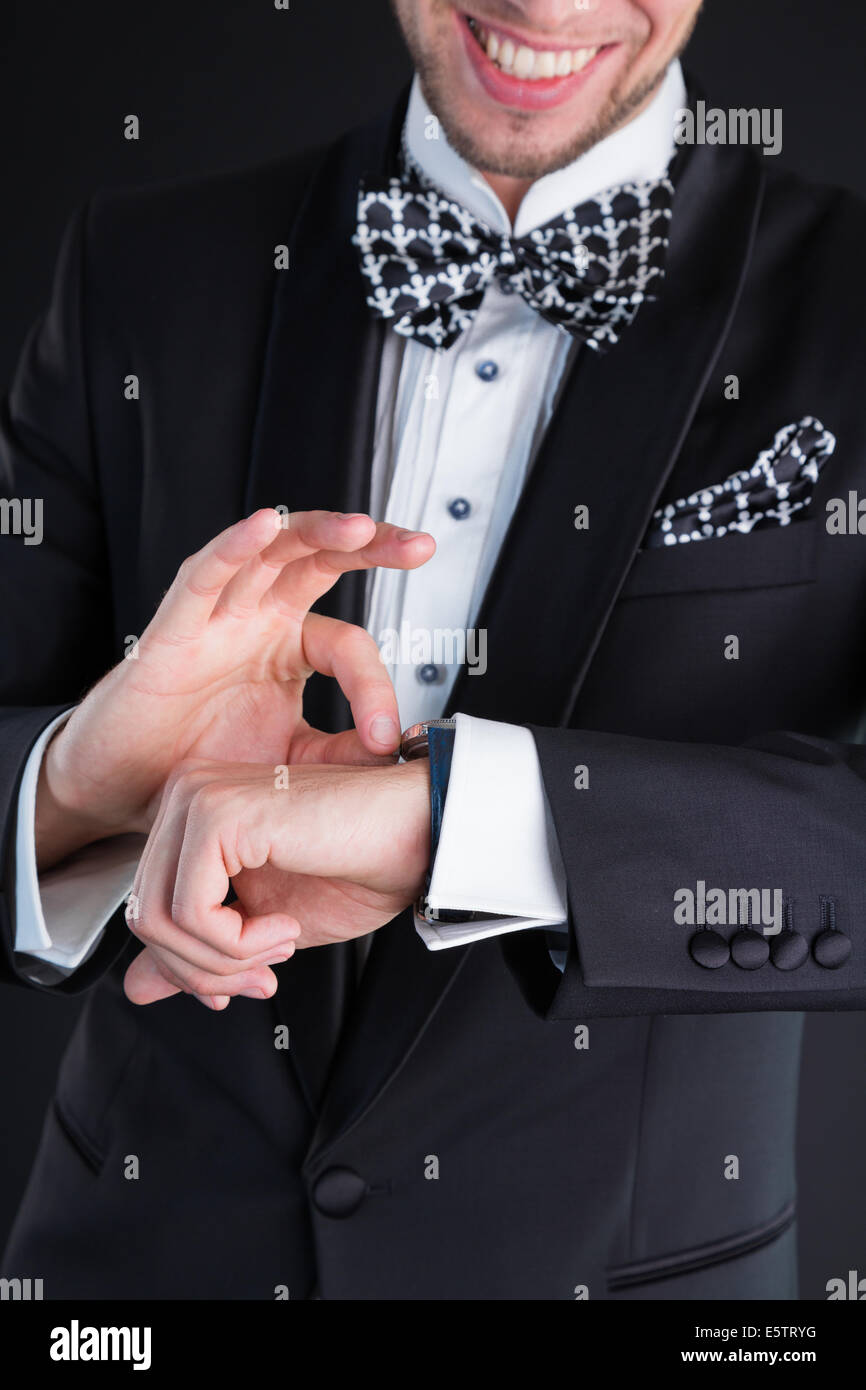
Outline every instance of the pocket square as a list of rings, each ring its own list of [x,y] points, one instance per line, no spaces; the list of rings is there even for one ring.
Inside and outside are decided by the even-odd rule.
[[[809,503],[822,466],[835,449],[836,439],[817,419],[807,416],[780,429],[769,448],[761,452],[753,466],[655,511],[645,542],[646,549],[721,537],[732,532],[747,533],[757,528],[786,525]]]

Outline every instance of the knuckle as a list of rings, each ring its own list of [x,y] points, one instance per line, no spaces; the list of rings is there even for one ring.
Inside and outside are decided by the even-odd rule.
[[[361,628],[347,623],[338,637],[338,643],[341,649],[341,653],[351,660],[362,661],[369,656],[378,655],[378,650],[373,636]]]
[[[163,944],[160,934],[152,925],[139,918],[134,923],[128,922],[128,928],[131,934],[147,946],[158,947]]]
[[[190,932],[194,930],[197,925],[197,912],[192,904],[180,902],[176,900],[172,901],[171,915],[172,922],[183,931]]]
[[[214,781],[201,782],[200,777],[190,777],[190,790],[189,811],[190,817],[203,818],[211,821],[224,806],[231,794],[231,787],[227,784]]]
[[[183,971],[183,987],[193,993],[207,995],[222,992],[214,989],[214,983],[215,977],[211,974],[198,967],[189,967]]]
[[[204,760],[192,758],[184,758],[172,768],[166,780],[166,791],[173,792],[179,789],[186,790],[198,784],[206,764]]]

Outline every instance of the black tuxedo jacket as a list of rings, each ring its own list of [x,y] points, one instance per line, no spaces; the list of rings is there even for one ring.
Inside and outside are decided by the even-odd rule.
[[[608,354],[577,353],[477,619],[488,631],[488,674],[457,682],[453,710],[532,726],[568,876],[572,942],[564,975],[553,969],[540,932],[429,954],[404,915],[379,932],[335,1056],[327,1051],[333,947],[307,951],[283,967],[273,1003],[238,1000],[218,1016],[184,996],[140,1010],[123,998],[121,974],[134,949],[118,913],[93,957],[57,990],[89,990],[2,1272],[44,1277],[46,1296],[275,1297],[386,1299],[795,1297],[793,1135],[802,1011],[866,1006],[866,754],[856,741],[864,700],[865,540],[826,532],[825,501],[864,486],[862,207],[850,196],[770,173],[746,150],[702,146],[687,153],[678,180],[667,275],[660,293]],[[70,222],[49,312],[30,337],[2,416],[2,491],[45,500],[42,546],[2,536],[0,810],[5,866],[0,903],[6,980],[26,984],[27,963],[14,958],[13,818],[21,770],[38,732],[123,654],[125,637],[142,631],[184,556],[258,505],[364,509],[383,326],[369,317],[351,240],[358,178],[393,168],[402,108],[314,154],[220,177],[97,195]],[[780,426],[814,415],[838,437],[807,514],[788,527],[659,550],[639,549],[654,508],[750,465]],[[842,969],[701,969],[688,952],[693,928],[674,923],[674,892],[707,886],[782,888],[809,943],[819,933],[818,896],[829,895],[854,951]],[[310,687],[309,717],[327,728],[346,724],[343,700],[323,681]],[[329,597],[327,611],[358,620],[361,584],[348,576]],[[290,246],[289,270],[274,271],[275,246]],[[589,530],[574,530],[576,505],[589,506]],[[288,1051],[274,1046],[280,1021],[291,1030]],[[129,374],[140,379],[140,400],[124,397]],[[123,1176],[129,1154],[139,1156],[139,1179]],[[729,636],[739,637],[739,660],[724,657]],[[575,767],[588,768],[589,787],[575,788]]]

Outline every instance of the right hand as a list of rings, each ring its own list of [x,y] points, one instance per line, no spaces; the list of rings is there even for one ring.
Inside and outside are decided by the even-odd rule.
[[[362,515],[348,516],[326,512],[294,513],[285,518],[266,508],[224,531],[183,565],[137,645],[137,656],[122,660],[90,692],[49,744],[40,774],[36,810],[37,863],[41,871],[87,843],[120,833],[150,831],[167,777],[178,763],[191,757],[281,764],[393,760],[400,738],[396,696],[373,639],[361,629],[308,611],[345,571],[381,566],[411,570],[429,559],[436,545],[425,533],[410,533]],[[334,736],[311,729],[302,716],[303,685],[314,670],[336,678],[350,703],[356,729]]]

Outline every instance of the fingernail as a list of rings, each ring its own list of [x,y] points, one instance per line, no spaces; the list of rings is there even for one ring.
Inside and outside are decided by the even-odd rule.
[[[424,536],[427,534],[421,532],[405,530],[399,530],[396,534],[398,540],[402,542],[407,542]]]
[[[338,514],[341,520],[348,521],[353,521],[359,519],[368,519],[367,515],[362,513],[353,513],[351,514]]]
[[[386,716],[377,716],[372,721],[370,727],[370,734],[373,740],[383,746],[390,748],[394,746],[400,737],[400,730],[398,724],[393,718]]]
[[[270,966],[286,962],[290,958],[290,954],[283,954],[271,957],[264,963],[268,966]]]
[[[266,999],[270,997],[265,991],[257,987],[250,987],[239,992],[244,997],[260,999]]]

